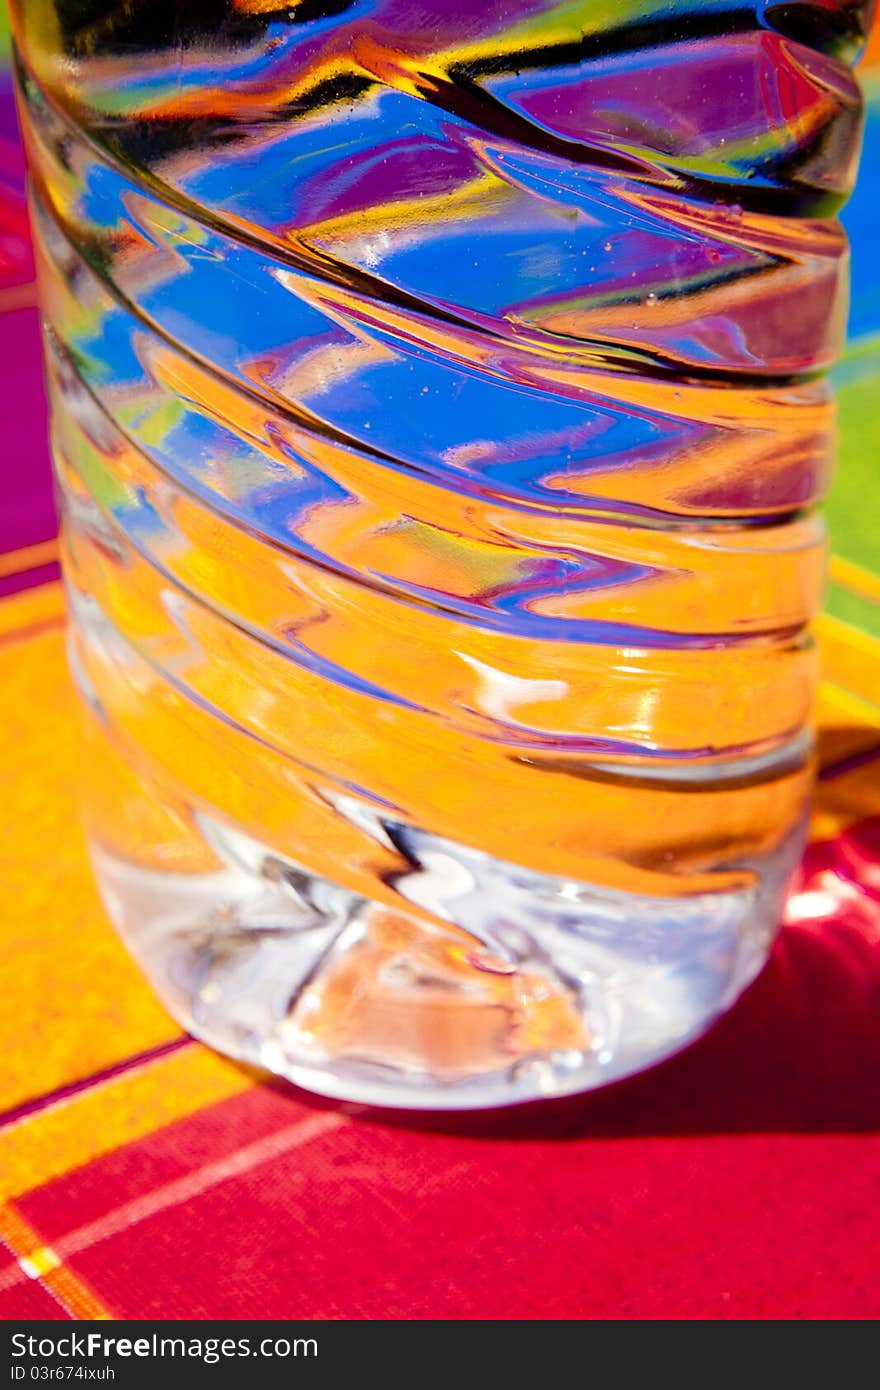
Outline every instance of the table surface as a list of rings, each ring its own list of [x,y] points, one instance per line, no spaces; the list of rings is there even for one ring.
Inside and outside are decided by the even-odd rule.
[[[223,1059],[183,1034],[156,1002],[108,925],[90,880],[76,810],[77,752],[63,639],[34,289],[7,56],[0,73],[0,414],[0,709],[5,735],[0,771],[0,951],[4,1004],[0,1032],[0,1318],[70,1318],[866,1318],[880,1316],[880,799],[880,513],[876,475],[880,427],[880,267],[874,242],[880,184],[880,42],[862,67],[869,105],[862,182],[846,214],[853,245],[854,289],[849,348],[837,374],[842,414],[841,466],[829,507],[834,552],[828,613],[819,624],[826,669],[821,699],[820,776],[810,845],[773,958],[755,985],[701,1043],[653,1072],[600,1094],[552,1105],[464,1118],[413,1118],[324,1103]]]

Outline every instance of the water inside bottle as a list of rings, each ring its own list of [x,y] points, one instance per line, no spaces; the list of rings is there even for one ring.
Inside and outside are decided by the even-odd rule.
[[[51,0],[13,7],[33,201],[71,623],[69,656],[84,708],[87,819],[96,870],[110,913],[174,1014],[208,1042],[332,1096],[411,1106],[482,1106],[586,1089],[638,1069],[683,1045],[732,1002],[764,962],[802,841],[810,778],[815,662],[809,623],[821,596],[824,536],[817,508],[833,461],[834,407],[824,375],[840,346],[847,305],[846,243],[836,215],[854,180],[861,103],[852,73],[871,7],[840,0],[737,4],[639,0],[336,0],[119,3]]]

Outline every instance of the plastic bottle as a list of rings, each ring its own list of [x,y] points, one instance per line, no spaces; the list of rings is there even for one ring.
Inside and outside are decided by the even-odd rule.
[[[833,456],[833,403],[823,376],[840,345],[846,310],[846,243],[836,215],[855,177],[861,105],[852,73],[871,7],[842,0],[738,4],[637,0],[313,0],[187,0],[12,0],[21,102],[29,154],[71,625],[69,657],[85,710],[85,807],[95,868],[110,914],[173,1013],[209,1043],[331,1096],[414,1107],[492,1105],[586,1089],[643,1067],[685,1044],[735,999],[765,961],[802,840],[810,783],[815,662],[809,624],[821,597],[824,539],[817,508]]]

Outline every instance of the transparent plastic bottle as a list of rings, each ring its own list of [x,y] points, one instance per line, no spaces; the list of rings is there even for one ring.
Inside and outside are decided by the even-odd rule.
[[[85,712],[85,807],[95,868],[111,916],[174,1015],[206,1041],[328,1095],[412,1107],[486,1106],[587,1089],[643,1067],[682,1046],[733,1001],[765,961],[800,847],[809,792],[815,665],[809,623],[821,596],[824,538],[817,510],[833,453],[833,403],[823,376],[840,345],[846,310],[846,240],[835,217],[854,179],[861,107],[852,71],[871,6],[842,0],[702,4],[697,0],[286,0],[12,0],[20,95],[29,156],[70,616],[70,662]]]

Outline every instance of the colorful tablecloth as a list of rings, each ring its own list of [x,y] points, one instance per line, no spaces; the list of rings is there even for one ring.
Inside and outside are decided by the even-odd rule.
[[[71,689],[66,675],[32,272],[8,67],[0,73],[0,705],[3,732],[0,782],[0,1317],[87,1318],[863,1318],[880,1316],[880,521],[880,273],[875,228],[880,206],[880,42],[862,70],[870,106],[862,181],[847,213],[855,264],[850,346],[838,373],[842,414],[841,466],[829,509],[834,547],[828,613],[820,625],[826,675],[821,702],[821,772],[809,851],[772,961],[739,1005],[697,1046],[660,1069],[605,1093],[558,1105],[456,1120],[396,1117],[323,1103],[226,1061],[184,1035],[156,1003],[102,913],[86,864],[76,805],[77,761]]]

